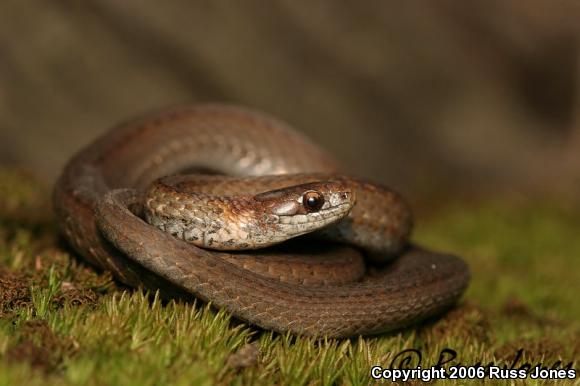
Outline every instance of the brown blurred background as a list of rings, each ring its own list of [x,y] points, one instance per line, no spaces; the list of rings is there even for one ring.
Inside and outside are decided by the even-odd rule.
[[[224,101],[252,106],[285,119],[341,158],[351,171],[393,185],[411,197],[468,189],[549,189],[580,192],[580,3],[571,1],[440,1],[436,2],[340,1],[219,1],[53,0],[3,0],[0,4],[0,164],[20,165],[51,183],[69,156],[114,124],[148,110],[172,104],[205,101]]]

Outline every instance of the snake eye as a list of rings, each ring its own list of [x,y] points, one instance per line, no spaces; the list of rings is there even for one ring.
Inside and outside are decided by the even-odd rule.
[[[303,204],[306,209],[310,212],[315,212],[321,209],[324,203],[324,198],[322,194],[318,192],[314,191],[308,191],[303,196]]]

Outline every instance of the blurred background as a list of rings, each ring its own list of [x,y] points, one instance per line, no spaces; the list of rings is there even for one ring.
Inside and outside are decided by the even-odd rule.
[[[580,192],[580,3],[571,1],[440,1],[436,2],[334,1],[295,2],[290,0],[233,2],[229,1],[55,0],[3,0],[0,4],[0,164],[19,166],[51,184],[69,157],[115,123],[165,105],[213,101],[250,105],[286,120],[341,159],[350,171],[394,186],[413,201],[460,192],[541,191]]]

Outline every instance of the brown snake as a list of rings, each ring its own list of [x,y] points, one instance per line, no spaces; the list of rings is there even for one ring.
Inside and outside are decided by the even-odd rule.
[[[402,327],[440,313],[455,303],[469,283],[469,268],[459,257],[431,252],[408,244],[411,222],[410,210],[399,195],[381,186],[356,178],[337,174],[337,164],[321,150],[280,121],[255,111],[223,105],[202,105],[166,110],[120,125],[78,153],[67,165],[54,190],[54,204],[58,221],[66,238],[81,256],[95,266],[111,271],[121,281],[129,285],[161,290],[164,296],[194,296],[229,311],[238,318],[266,329],[300,335],[339,337],[378,333]],[[352,244],[359,249],[303,237],[276,247],[250,252],[222,252],[200,248],[159,230],[142,219],[167,204],[157,202],[155,185],[162,195],[177,197],[168,211],[187,208],[194,219],[155,225],[183,238],[204,239],[211,244],[229,238],[232,233],[276,235],[291,229],[294,236],[301,233],[311,213],[321,222],[329,205],[311,199],[311,195],[344,204],[341,199],[355,204],[343,220],[319,232],[321,236]],[[223,223],[197,218],[204,215],[246,216],[248,207],[268,221],[227,231],[222,229]],[[231,195],[237,189],[243,190],[244,198],[227,207],[215,206],[211,209],[180,203],[198,189],[206,200],[218,200],[217,194]],[[286,176],[232,179],[222,176],[198,176],[198,181],[188,182],[182,177],[171,177],[155,183],[145,198],[145,190],[156,178],[190,170],[203,170],[238,176],[281,175]],[[188,220],[209,224],[206,231],[196,234]],[[144,207],[145,201],[159,204],[148,209]],[[274,214],[260,212],[265,204]],[[159,217],[168,220],[167,213],[161,211]],[[288,184],[294,187],[290,194],[285,188]],[[366,264],[359,251],[365,249]]]

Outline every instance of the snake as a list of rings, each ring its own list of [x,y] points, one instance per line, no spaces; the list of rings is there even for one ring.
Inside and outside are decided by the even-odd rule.
[[[463,259],[452,254],[431,251],[410,241],[413,222],[410,207],[399,193],[380,184],[344,173],[339,162],[305,136],[280,119],[247,107],[223,104],[197,104],[160,109],[117,125],[73,156],[65,166],[53,189],[53,205],[57,224],[69,245],[87,262],[98,269],[110,271],[117,280],[129,286],[157,291],[165,298],[199,299],[227,312],[237,319],[262,329],[299,336],[338,338],[379,334],[403,328],[440,315],[456,304],[468,286],[470,275],[469,267]]]

